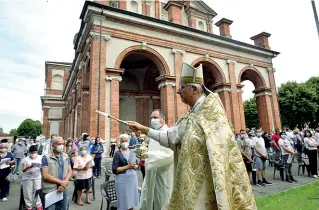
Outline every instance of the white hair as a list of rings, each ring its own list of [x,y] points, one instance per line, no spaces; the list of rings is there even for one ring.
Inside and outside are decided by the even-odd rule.
[[[62,139],[63,141],[63,138],[59,136],[58,136],[54,138],[53,138],[51,142],[51,144],[55,144],[58,139]]]
[[[204,95],[204,92],[201,84],[195,83],[186,83],[186,85],[190,87],[194,87],[199,91],[200,95]]]
[[[129,139],[129,135],[127,134],[121,134],[119,137],[120,142],[123,138]]]

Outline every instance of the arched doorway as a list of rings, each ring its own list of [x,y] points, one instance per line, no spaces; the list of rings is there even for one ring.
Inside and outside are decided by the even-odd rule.
[[[273,114],[272,111],[273,110],[271,100],[271,89],[266,87],[266,83],[263,77],[260,72],[256,68],[252,67],[246,67],[240,71],[238,80],[241,83],[237,85],[238,89],[238,98],[242,100],[242,90],[244,86],[242,83],[245,81],[249,81],[253,83],[254,89],[253,91],[255,99],[251,99],[251,103],[254,103],[254,100],[256,100],[256,106],[258,117],[258,125],[255,127],[261,128],[265,131],[268,132],[272,131],[274,128]],[[245,121],[244,106],[240,107],[240,113],[242,125],[246,125]],[[243,106],[243,103],[239,104]]]
[[[158,57],[152,53],[148,51],[144,50],[134,50],[127,53],[124,57],[120,64],[120,68],[126,70],[122,76],[122,80],[120,83],[120,119],[125,120],[133,120],[145,125],[149,126],[150,117],[152,110],[161,108],[160,93],[157,82],[156,83],[156,78],[160,76],[164,69],[164,65],[163,65]],[[120,125],[120,132],[124,131],[127,127],[124,125]]]
[[[191,64],[195,67],[198,67],[201,63],[203,67],[203,71],[204,83],[205,85],[210,91],[218,93],[225,108],[227,115],[228,119],[231,120],[231,109],[229,101],[230,101],[229,90],[230,92],[230,84],[228,84],[227,85],[225,76],[221,68],[214,60],[207,58],[200,58],[196,60]],[[206,94],[208,93],[205,90]]]

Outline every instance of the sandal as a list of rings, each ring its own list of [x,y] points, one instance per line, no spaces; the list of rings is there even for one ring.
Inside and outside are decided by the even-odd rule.
[[[86,201],[87,204],[91,204],[91,201]]]
[[[80,206],[83,206],[83,203],[76,203]]]

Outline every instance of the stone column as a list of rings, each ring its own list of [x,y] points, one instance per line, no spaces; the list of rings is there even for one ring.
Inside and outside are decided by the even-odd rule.
[[[240,110],[239,108],[237,90],[237,85],[235,73],[235,66],[236,62],[231,60],[227,60],[229,73],[229,77],[231,86],[231,92],[230,97],[231,101],[232,119],[232,123],[235,130],[237,132],[241,129]]]
[[[176,112],[175,114],[176,106],[176,83],[173,81],[166,80],[162,81],[161,81],[158,87],[160,89],[161,101],[161,109],[163,109],[166,113],[166,122],[169,127],[173,126],[175,124],[176,120]]]
[[[281,123],[280,112],[278,101],[278,98],[276,88],[274,73],[275,73],[275,69],[271,67],[270,67],[268,68],[267,68],[269,80],[269,82],[271,90],[271,98],[272,108],[274,119],[274,127],[276,128],[280,128],[282,127]]]
[[[240,113],[240,119],[241,125],[241,129],[245,129],[246,127],[245,121],[244,106],[243,102],[242,97],[243,90],[242,89],[243,85],[237,85],[237,89],[238,87],[237,92],[238,102]]]
[[[109,35],[102,34],[101,51],[101,67],[99,70],[99,43],[100,39],[99,37],[99,33],[94,32],[90,32],[90,35],[94,38],[91,40],[92,44],[90,56],[91,59],[90,74],[90,105],[89,128],[90,127],[89,131],[90,136],[94,137],[98,135],[97,127],[98,121],[97,123],[97,118],[98,114],[96,111],[98,108],[98,89],[100,88],[100,106],[100,111],[105,111],[105,84],[106,86],[105,80],[106,58],[106,53],[107,41],[111,40],[111,36]],[[99,134],[103,136],[105,132],[105,117],[100,117],[99,124]],[[100,86],[98,88],[98,76],[100,70]],[[122,2],[127,2],[125,1],[119,1]]]
[[[49,138],[50,136],[49,131],[50,133],[50,124],[48,120],[49,114],[49,112],[50,106],[44,106],[42,107],[43,111],[43,119],[42,132],[45,137],[46,135],[46,138]]]
[[[216,89],[216,91],[214,92],[218,93],[223,104],[227,115],[228,120],[231,122],[232,122],[232,113],[230,101],[230,96],[231,88],[229,87],[223,87]]]
[[[152,2],[149,0],[144,0],[144,15],[149,16],[150,16],[151,12],[150,14],[151,4]]]
[[[106,82],[105,91],[105,112],[110,114],[111,115],[116,118],[119,118],[120,114],[119,112],[120,104],[119,106],[120,101],[119,96],[119,82],[123,80],[121,76],[118,76],[125,71],[121,70],[112,70],[108,69],[105,74],[107,74],[105,78]],[[105,131],[104,138],[101,134],[101,136],[105,141],[105,151],[103,154],[104,157],[108,157],[108,153],[110,146],[110,139],[112,135],[116,135],[115,136],[118,141],[120,131],[119,128],[119,122],[107,118],[105,122]],[[101,117],[105,118],[104,116]]]
[[[274,128],[273,118],[272,111],[271,97],[271,93],[267,91],[255,91],[256,95],[255,93],[257,108],[258,112],[259,126],[260,127],[266,132],[270,132],[275,129]]]
[[[180,83],[179,85],[181,70],[182,68],[183,56],[185,52],[184,50],[174,49],[172,51],[174,55],[174,61],[175,59],[174,66],[176,81],[176,90],[177,88],[178,90]],[[175,109],[176,116],[176,120],[177,120],[184,116],[184,114],[186,114],[188,109],[187,105],[182,102],[181,99],[177,93],[177,90],[175,91],[176,107],[176,111]]]

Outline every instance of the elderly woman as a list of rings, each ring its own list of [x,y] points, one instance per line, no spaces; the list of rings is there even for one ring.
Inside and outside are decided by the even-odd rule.
[[[113,173],[116,174],[115,181],[116,192],[118,199],[118,210],[133,210],[133,207],[138,206],[139,202],[138,189],[138,181],[136,171],[137,167],[138,168],[136,155],[135,155],[134,151],[128,149],[129,143],[129,136],[126,134],[121,134],[119,138],[121,147],[121,149],[116,152],[114,156],[112,167]]]
[[[23,174],[22,178],[24,199],[26,204],[26,209],[28,210],[32,210],[32,206],[35,194],[37,190],[41,189],[41,170],[42,156],[41,156],[37,154],[38,149],[38,145],[31,145],[28,152],[28,156],[23,159],[21,163]],[[39,198],[36,198],[36,209],[38,210],[43,209],[42,206],[41,202]]]
[[[80,148],[79,155],[76,159],[74,163],[73,170],[77,171],[76,176],[76,187],[78,194],[78,202],[77,200],[78,205],[83,206],[82,197],[82,190],[86,188],[86,203],[91,205],[91,201],[89,199],[89,195],[92,182],[92,169],[94,166],[94,162],[92,158],[85,145],[82,145]]]
[[[1,143],[0,146],[0,160],[1,162],[4,158],[5,159],[9,158],[7,165],[9,165],[9,166],[4,168],[0,169],[0,186],[1,194],[0,199],[5,202],[6,200],[7,202],[7,196],[9,193],[9,188],[10,182],[8,182],[6,178],[10,174],[11,170],[10,164],[11,165],[15,164],[14,163],[14,159],[12,153],[8,152],[8,145],[5,143]]]

